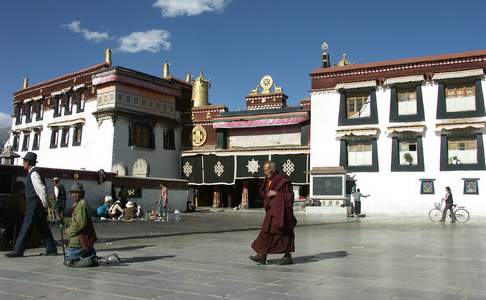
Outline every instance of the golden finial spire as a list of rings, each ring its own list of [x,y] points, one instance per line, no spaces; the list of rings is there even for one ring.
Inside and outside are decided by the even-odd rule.
[[[341,66],[345,66],[351,64],[347,59],[347,55],[348,54],[344,53],[343,52],[342,57],[338,64],[336,65]]]
[[[23,89],[27,88],[29,85],[29,81],[28,77],[24,77],[23,82]]]
[[[169,79],[171,75],[170,74],[170,64],[168,60],[167,59],[163,66],[163,78],[165,79]]]
[[[105,63],[109,65],[110,67],[112,64],[112,49],[111,51],[110,47],[107,47],[105,51]]]

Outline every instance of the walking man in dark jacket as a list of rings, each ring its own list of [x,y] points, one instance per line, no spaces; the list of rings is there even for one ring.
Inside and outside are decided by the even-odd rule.
[[[30,237],[33,227],[36,227],[41,237],[44,241],[46,245],[46,251],[45,255],[57,255],[57,249],[50,229],[47,222],[47,192],[45,184],[36,167],[35,166],[37,162],[37,155],[32,152],[28,152],[23,159],[23,169],[28,172],[25,188],[26,204],[26,210],[21,229],[13,250],[5,255],[10,258],[23,256],[26,247]]]

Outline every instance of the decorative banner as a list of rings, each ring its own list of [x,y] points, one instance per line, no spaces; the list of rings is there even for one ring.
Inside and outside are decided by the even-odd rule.
[[[209,155],[205,155],[203,159],[204,161],[204,183],[211,184],[233,184],[235,180],[235,156],[223,156]]]
[[[420,190],[420,194],[435,194],[434,179],[420,179],[421,185]]]
[[[296,117],[278,118],[271,118],[252,120],[244,120],[213,122],[213,128],[249,128],[260,127],[279,126],[283,126],[303,123],[310,119],[308,116],[294,116]]]
[[[308,174],[307,176],[308,168],[308,154],[298,154],[276,155],[271,154],[271,160],[275,162],[277,166],[278,171],[284,174],[289,177],[290,181],[294,184],[304,184],[308,183]]]
[[[237,172],[236,178],[264,178],[263,167],[264,162],[269,160],[269,155],[256,155],[254,156],[237,156],[237,169],[236,174]]]
[[[189,181],[190,183],[201,184],[203,183],[203,175],[202,160],[202,156],[198,155],[199,156],[190,156],[182,157],[182,178]]]

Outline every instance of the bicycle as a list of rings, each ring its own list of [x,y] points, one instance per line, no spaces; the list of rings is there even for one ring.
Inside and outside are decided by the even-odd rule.
[[[464,206],[457,206],[457,204],[453,204],[453,210],[455,217],[456,221],[460,223],[465,223],[469,220],[470,216],[469,212],[468,212]],[[432,222],[438,222],[441,220],[442,216],[442,203],[434,203],[434,208],[429,211],[429,217]],[[450,218],[450,212],[448,209],[447,214]]]

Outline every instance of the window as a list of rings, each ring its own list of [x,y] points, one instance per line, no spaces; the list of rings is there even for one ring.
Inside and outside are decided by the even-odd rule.
[[[82,131],[83,127],[81,126],[77,126],[74,128],[73,139],[73,146],[77,146],[81,145],[82,135]]]
[[[175,150],[175,138],[174,129],[172,128],[166,128],[168,129],[164,129],[164,149],[171,150]]]
[[[338,125],[339,126],[361,125],[366,124],[378,124],[378,117],[376,101],[376,93],[374,89],[354,89],[352,90],[344,90],[340,91],[340,101]]]
[[[465,78],[467,79],[458,79],[446,82],[440,82],[438,85],[437,117],[437,119],[469,118],[474,117],[481,117],[486,116],[482,88],[482,81],[479,79],[475,80]]]
[[[29,149],[30,133],[31,132],[24,132],[23,137],[22,151],[28,151]]]
[[[417,98],[416,91],[413,87],[412,89],[400,89],[397,91],[398,109],[398,114],[401,115],[413,115],[417,114]]]
[[[371,142],[348,142],[348,166],[372,166],[372,146]]]
[[[449,133],[441,135],[440,169],[442,171],[467,170],[485,170],[484,148],[483,141],[483,135],[479,132],[475,133],[459,131],[453,131]]]
[[[411,122],[424,121],[424,111],[422,95],[422,87],[419,83],[411,84],[407,83],[394,86],[391,86],[390,91],[390,111],[389,122]]]
[[[369,94],[359,94],[357,95],[352,95],[346,96],[347,114],[347,118],[351,119],[356,118],[369,117],[370,115],[370,98]]]
[[[464,184],[463,194],[479,194],[479,189],[478,184],[479,178],[463,178]]]
[[[422,140],[422,136],[416,136],[405,133],[400,136],[394,136],[392,139],[392,151],[391,172],[401,172],[424,171],[423,151]]]
[[[19,147],[19,134],[17,133],[13,135],[12,148],[13,151],[18,151]]]
[[[62,107],[61,104],[61,98],[58,96],[56,96],[53,101],[54,103],[54,117],[59,117],[61,114]]]
[[[450,112],[471,111],[476,111],[475,87],[475,83],[467,83],[469,84],[449,85],[445,85],[446,112]]]
[[[44,105],[41,99],[40,101],[36,102],[35,106],[36,116],[36,121],[42,120],[43,118],[44,109]]]
[[[151,149],[155,149],[155,143],[154,138],[153,127],[148,124],[138,123],[134,123],[129,126],[129,146],[133,146],[142,148]]]
[[[64,111],[64,115],[71,115],[72,113],[72,109],[71,105],[72,101],[72,95],[70,92],[69,94],[65,94],[63,97],[63,103]]]
[[[453,138],[448,140],[448,164],[477,164],[477,142],[475,138],[461,138],[457,139]]]
[[[24,108],[24,112],[26,116],[26,123],[31,123],[32,121],[32,102],[28,102],[30,103],[25,104]]]
[[[51,131],[51,137],[50,144],[50,148],[56,148],[58,144],[59,133],[59,129],[55,128],[54,127]]]
[[[84,112],[86,99],[86,95],[85,91],[81,91],[77,92],[77,98],[78,96],[77,103],[77,113]]]
[[[379,172],[377,138],[364,138],[350,139],[342,139],[340,143],[341,144],[340,157],[340,165],[350,172]]]
[[[22,122],[22,120],[21,107],[18,105],[15,106],[15,112],[14,110],[16,120],[15,123],[16,125],[20,125]]]
[[[62,129],[61,136],[61,147],[67,147],[69,142],[69,138],[70,128],[68,127],[66,127]]]
[[[399,154],[400,158],[399,161],[400,165],[417,165],[418,161],[417,148],[417,144],[418,143],[414,142],[403,141],[399,142]]]
[[[40,140],[40,131],[34,131],[34,135],[33,140],[32,150],[39,150]]]
[[[434,179],[420,179],[421,184],[420,193],[423,194],[435,194]]]

